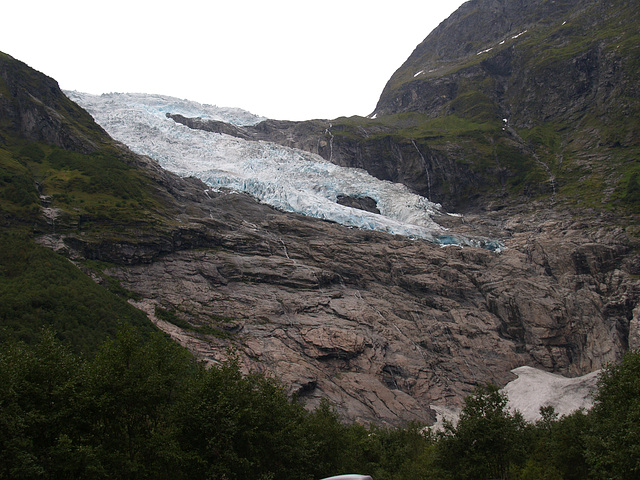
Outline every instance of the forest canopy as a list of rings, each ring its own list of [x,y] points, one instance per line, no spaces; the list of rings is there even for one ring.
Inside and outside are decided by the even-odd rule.
[[[73,352],[46,329],[33,345],[14,340],[5,341],[0,352],[0,478],[163,479],[199,478],[222,479],[314,479],[355,471],[371,475],[376,479],[408,480],[429,479],[636,479],[640,473],[640,352],[628,353],[623,362],[604,371],[593,410],[559,418],[550,406],[542,409],[542,419],[534,424],[525,422],[519,413],[508,410],[506,397],[495,386],[480,386],[466,400],[457,425],[448,424],[440,433],[415,423],[396,428],[344,423],[327,401],[311,412],[289,397],[278,382],[263,375],[243,375],[234,356],[226,363],[206,368],[162,333],[142,334],[133,327],[122,325],[115,338],[106,340],[91,359]]]

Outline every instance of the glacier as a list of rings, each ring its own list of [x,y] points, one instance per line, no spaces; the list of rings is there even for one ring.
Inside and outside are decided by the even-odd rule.
[[[130,93],[113,93],[96,95],[66,90],[67,96],[90,113],[98,123],[115,139],[123,143],[136,153],[148,156],[158,162],[160,166],[181,176],[192,176],[200,179],[213,190],[228,189],[247,193],[279,210],[298,213],[356,228],[380,231],[429,241],[443,245],[461,245],[476,246],[498,251],[503,247],[499,242],[494,240],[471,238],[451,233],[433,220],[432,215],[445,215],[440,205],[413,193],[405,185],[377,179],[361,169],[340,167],[327,161],[318,155],[264,141],[249,141],[224,134],[191,129],[168,118],[167,114],[178,114],[188,117],[222,121],[238,126],[254,125],[266,119],[238,108],[223,108],[161,95]],[[339,196],[370,197],[376,201],[380,214],[357,209],[336,203]]]

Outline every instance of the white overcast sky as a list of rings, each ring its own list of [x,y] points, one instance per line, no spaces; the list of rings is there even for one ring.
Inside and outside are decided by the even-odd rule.
[[[298,120],[368,114],[372,112],[387,80],[429,33],[466,0],[332,0],[316,1],[294,0],[138,0],[95,2],[88,0],[10,0],[3,5],[0,26],[0,50],[56,79],[62,88],[90,93],[127,92],[163,94],[225,107],[239,107],[270,118]]]

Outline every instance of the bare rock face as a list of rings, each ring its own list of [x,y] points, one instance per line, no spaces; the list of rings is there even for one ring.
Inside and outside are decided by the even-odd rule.
[[[427,242],[346,228],[332,223],[279,212],[239,193],[204,194],[207,187],[195,179],[181,179],[164,171],[148,159],[124,152],[129,164],[144,171],[158,198],[164,199],[167,220],[150,229],[112,234],[67,226],[64,234],[50,234],[39,241],[74,258],[103,260],[112,264],[104,273],[118,279],[123,287],[137,294],[135,303],[161,328],[207,363],[219,362],[236,353],[247,371],[260,371],[275,377],[311,407],[328,397],[346,420],[394,424],[417,420],[432,424],[438,411],[455,409],[477,384],[492,383],[502,386],[515,378],[511,370],[525,365],[568,376],[579,376],[601,368],[640,344],[640,261],[636,218],[629,222],[628,232],[607,215],[537,204],[518,205],[516,199],[504,203],[504,207],[458,218],[441,219],[457,234],[501,239],[507,248],[500,253],[469,247],[440,247]],[[4,87],[0,93],[0,117],[10,119],[11,134],[77,151],[90,151],[102,141],[114,146],[83,110],[61,97],[54,80],[46,80],[32,92],[16,63],[0,54]],[[402,146],[416,153],[407,164],[407,151],[381,138],[367,156],[367,144],[351,151],[352,143],[334,150],[332,125],[261,124],[269,136],[290,135],[310,143],[298,146],[333,158],[338,150],[358,167],[365,157],[379,162],[379,150],[384,144],[398,161],[406,181],[426,161],[443,169],[453,188],[463,182],[456,161],[432,154],[408,137]],[[368,165],[369,170],[385,179],[384,169],[395,163]],[[179,327],[157,313],[168,310],[180,320]],[[431,179],[419,191],[431,192]]]
[[[629,335],[629,350],[636,350],[640,348],[640,307],[636,307],[633,311],[633,317],[630,322]]]
[[[456,409],[477,384],[493,383],[502,386],[515,378],[511,370],[526,365],[568,376],[584,375],[620,358],[628,348],[640,287],[634,273],[639,262],[625,233],[593,218],[587,226],[570,214],[541,209],[527,213],[503,211],[451,220],[454,231],[502,238],[508,248],[501,253],[476,248],[440,247],[426,242],[351,229],[323,221],[281,213],[239,194],[220,194],[197,204],[209,216],[192,217],[183,229],[184,244],[174,237],[172,249],[159,239],[157,255],[152,249],[136,260],[125,256],[131,247],[115,243],[82,247],[94,257],[118,263],[106,272],[140,297],[139,304],[153,316],[156,306],[167,309],[194,326],[192,331],[155,319],[160,327],[206,362],[220,362],[232,347],[247,370],[272,374],[311,408],[324,397],[331,399],[346,420],[395,424],[413,420],[432,423],[436,417],[431,405]]]
[[[369,197],[358,197],[342,195],[338,195],[337,199],[337,203],[343,205],[362,210],[378,214],[380,214],[380,211],[377,206],[377,202],[373,198]]]

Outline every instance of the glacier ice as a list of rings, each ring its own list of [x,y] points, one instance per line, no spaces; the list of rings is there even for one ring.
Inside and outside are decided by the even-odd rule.
[[[453,235],[434,221],[431,215],[443,213],[440,206],[419,195],[414,194],[404,185],[378,179],[359,169],[340,167],[315,154],[262,141],[248,141],[223,134],[191,129],[168,118],[167,113],[222,121],[239,126],[256,124],[265,119],[240,109],[217,107],[160,95],[114,93],[97,95],[74,92],[65,92],[71,99],[87,110],[112,137],[128,146],[137,153],[149,156],[166,169],[179,175],[197,177],[213,189],[230,189],[245,192],[278,209],[336,222],[343,225],[424,239],[445,245],[474,245],[496,250],[501,244]],[[337,204],[339,195],[358,197],[370,197],[376,201],[380,214],[373,213]]]

